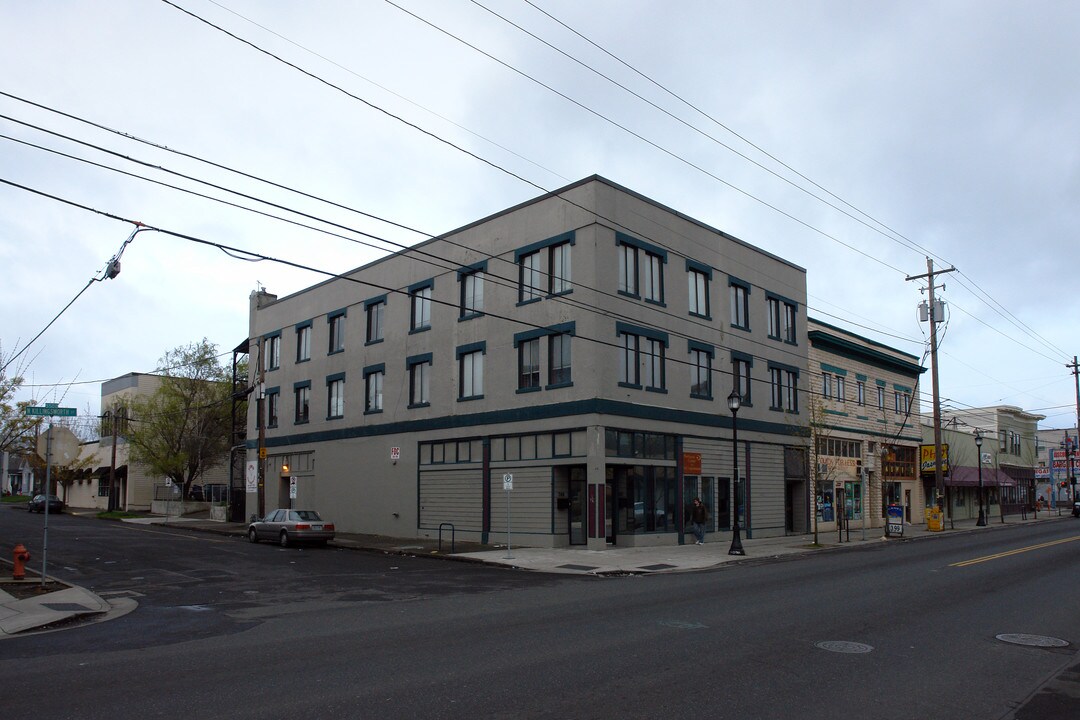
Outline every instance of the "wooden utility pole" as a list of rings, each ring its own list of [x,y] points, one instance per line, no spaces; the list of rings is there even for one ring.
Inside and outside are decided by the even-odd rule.
[[[1077,356],[1074,355],[1073,362],[1065,366],[1071,369],[1074,376],[1074,381],[1076,388],[1077,430],[1077,443],[1080,444],[1080,365],[1077,360]],[[1072,497],[1072,502],[1075,503],[1077,499],[1076,494],[1076,480],[1072,457],[1066,457],[1069,481]]]
[[[942,321],[937,316],[935,296],[935,276],[942,274],[955,271],[955,267],[934,271],[932,258],[927,257],[927,273],[905,278],[909,281],[927,278],[928,284],[928,292],[931,354],[933,420],[935,455],[935,485],[936,501],[940,509],[944,492],[944,480],[942,466],[941,421],[939,387],[939,378],[937,358],[937,323]],[[951,520],[952,513],[950,508],[949,515]],[[944,290],[944,285],[939,286]]]

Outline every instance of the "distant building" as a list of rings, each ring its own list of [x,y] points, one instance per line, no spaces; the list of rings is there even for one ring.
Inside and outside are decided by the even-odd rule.
[[[0,456],[0,481],[2,485],[0,490],[4,494],[30,494],[34,487],[34,473],[30,462],[23,456],[4,451]]]
[[[749,537],[805,533],[809,530],[805,388],[807,363],[805,271],[793,264],[595,175],[289,296],[253,293],[250,307],[251,383],[262,389],[248,407],[248,509],[254,514],[289,505],[315,508],[334,520],[339,531],[432,537],[453,528],[458,537],[495,542],[506,536],[508,517],[513,543],[552,547],[673,544],[685,541],[685,513],[693,496],[701,496],[710,510],[710,541],[728,539],[736,511]],[[738,388],[738,485],[733,480],[732,415],[726,399]]]
[[[820,532],[837,531],[837,523],[847,519],[846,531],[883,527],[889,504],[901,505],[906,523],[924,524],[924,510],[930,496],[921,484],[918,467],[921,432],[919,425],[919,380],[924,370],[917,357],[815,319],[808,319],[809,356],[808,384],[812,398],[808,418],[812,436],[812,473],[817,510],[816,521]]]

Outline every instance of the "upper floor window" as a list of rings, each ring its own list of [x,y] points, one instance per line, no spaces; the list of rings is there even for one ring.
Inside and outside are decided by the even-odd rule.
[[[311,356],[311,339],[312,325],[310,321],[296,326],[296,362],[304,362],[310,360]]]
[[[345,380],[343,375],[338,375],[327,378],[327,419],[343,418],[344,414],[344,386]]]
[[[328,353],[333,354],[344,350],[344,323],[346,315],[344,310],[340,310],[328,315],[329,333]]]
[[[845,389],[845,377],[838,375],[836,378],[836,398],[840,403],[844,403],[846,394]]]
[[[371,413],[382,412],[383,408],[383,390],[385,375],[385,366],[381,364],[369,367],[364,369],[365,383],[365,413]]]
[[[310,380],[294,385],[294,402],[295,408],[294,423],[307,423],[309,419],[310,391]]]
[[[770,365],[770,381],[772,394],[771,403],[771,409],[792,412],[798,412],[798,405],[797,384],[798,374],[797,370],[783,366]]]
[[[481,315],[484,308],[484,291],[485,273],[481,266],[464,271],[459,271],[460,285],[459,318],[464,319]]]
[[[548,384],[554,386],[570,385],[572,381],[571,366],[571,334],[563,332],[549,336],[549,355]]]
[[[540,267],[540,251],[535,251],[524,255],[519,258],[519,301],[523,303],[539,300],[543,294],[542,274]]]
[[[740,396],[742,405],[752,405],[752,389],[750,373],[751,372],[752,360],[751,356],[744,356],[741,354],[732,353],[733,386]]]
[[[688,310],[690,314],[710,318],[709,289],[710,274],[706,269],[691,266],[688,260]]]
[[[274,428],[278,426],[279,418],[280,393],[277,387],[266,391],[267,414],[266,421],[267,427]]]
[[[430,384],[432,361],[431,353],[406,359],[409,370],[410,389],[409,402],[409,407],[422,407],[430,404]]]
[[[857,381],[857,404],[860,406],[865,406],[866,402],[865,395],[865,382],[861,381]]]
[[[572,288],[571,281],[571,242],[563,242],[552,246],[549,253],[550,283],[549,292],[553,295],[569,292]]]
[[[711,375],[711,366],[713,354],[712,350],[691,344],[689,351],[690,357],[689,367],[690,371],[690,393],[691,397],[712,398]]]
[[[770,294],[767,298],[768,325],[768,334],[770,338],[781,340],[787,343],[795,344],[796,340],[795,330],[796,304],[779,296]]]
[[[832,374],[828,372],[822,372],[822,394],[823,398],[828,399],[832,397]]]
[[[538,390],[540,386],[540,338],[535,338],[518,343],[519,352],[518,373],[519,380],[518,385],[518,390]]]
[[[746,330],[750,330],[749,315],[749,302],[750,286],[743,282],[734,278],[729,278],[729,290],[731,310],[731,325],[737,328]]]
[[[411,306],[411,318],[410,331],[415,332],[431,329],[432,281],[411,287],[409,291]]]
[[[369,344],[380,342],[384,339],[384,328],[386,305],[386,297],[384,296],[366,301],[365,305],[366,323],[366,343]]]
[[[666,377],[665,358],[668,341],[667,334],[617,323],[617,333],[623,337],[619,365],[619,384],[635,387],[643,386],[648,390],[666,392]]]
[[[621,233],[615,233],[619,252],[619,292],[625,294],[641,298],[649,302],[660,304],[664,304],[664,265],[667,261],[667,254],[664,250]]]
[[[280,365],[280,342],[281,340],[280,333],[264,338],[263,344],[264,358],[264,369],[267,371],[276,370]]]
[[[479,399],[483,397],[483,384],[484,374],[483,365],[486,343],[482,342],[458,348],[457,352],[459,367],[459,400]]]

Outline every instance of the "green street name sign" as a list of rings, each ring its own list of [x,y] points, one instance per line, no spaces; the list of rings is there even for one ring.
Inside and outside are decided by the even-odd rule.
[[[39,407],[29,406],[25,410],[26,416],[50,416],[73,417],[77,415],[77,408],[71,408],[52,406]]]

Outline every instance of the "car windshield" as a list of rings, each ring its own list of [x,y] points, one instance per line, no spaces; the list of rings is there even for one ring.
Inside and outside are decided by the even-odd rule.
[[[321,519],[317,512],[308,510],[290,511],[290,519],[294,520],[313,521],[319,521]]]

